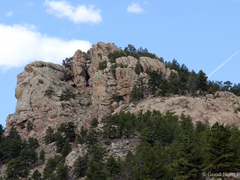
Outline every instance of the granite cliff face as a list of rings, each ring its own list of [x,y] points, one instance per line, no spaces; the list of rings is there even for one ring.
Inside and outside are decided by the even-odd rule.
[[[100,42],[92,47],[87,53],[77,50],[74,55],[72,61],[70,61],[70,68],[65,68],[65,66],[40,61],[36,61],[26,66],[23,72],[18,75],[15,93],[17,100],[16,112],[8,116],[6,121],[7,127],[6,134],[12,125],[16,127],[23,138],[30,137],[37,137],[41,143],[47,128],[50,125],[55,131],[62,122],[66,123],[72,120],[79,128],[83,125],[88,126],[89,121],[94,118],[102,119],[111,112],[111,107],[110,103],[112,94],[119,92],[125,101],[122,101],[118,104],[128,104],[130,100],[130,93],[131,89],[139,77],[143,77],[145,82],[150,77],[145,73],[136,74],[134,70],[137,62],[136,58],[130,56],[126,57],[117,58],[116,63],[121,64],[124,68],[118,67],[116,69],[115,78],[110,69],[115,63],[111,63],[108,57],[109,54],[115,51],[120,51],[117,47],[110,43],[106,44]],[[142,57],[139,59],[144,71],[150,68],[154,70],[160,70],[166,80],[170,76],[171,70],[165,67],[164,63],[160,62],[159,60],[146,57]],[[71,99],[67,101],[60,101],[60,96],[67,88],[76,95],[76,99]],[[20,129],[23,124],[27,126],[28,121],[33,122],[33,128],[29,133],[26,129]],[[98,71],[99,63],[107,60],[107,68]],[[44,93],[50,86],[52,87],[53,93],[51,99]],[[66,80],[65,75],[71,76]],[[119,105],[115,103],[114,109]]]
[[[22,138],[34,137],[38,139],[40,145],[39,150],[43,149],[46,153],[46,159],[48,159],[56,154],[55,144],[44,145],[43,139],[50,125],[55,132],[61,123],[74,122],[79,131],[82,125],[88,128],[90,120],[96,118],[100,121],[114,110],[114,114],[122,111],[135,113],[158,110],[162,113],[169,111],[176,112],[177,116],[183,114],[189,115],[193,118],[193,122],[200,121],[211,125],[217,122],[228,124],[235,124],[240,126],[240,116],[237,112],[240,102],[240,98],[229,92],[216,92],[215,96],[209,95],[199,98],[194,98],[186,96],[156,97],[149,96],[135,104],[130,103],[130,90],[141,76],[146,83],[150,77],[145,72],[149,69],[161,71],[167,81],[172,71],[176,73],[178,72],[166,68],[164,64],[157,59],[153,59],[146,57],[140,57],[139,61],[145,71],[139,74],[135,74],[135,68],[138,60],[132,56],[116,58],[116,63],[122,66],[115,69],[115,77],[110,69],[116,64],[110,62],[108,55],[115,51],[121,51],[117,47],[110,43],[105,44],[101,42],[91,47],[87,54],[78,49],[74,55],[69,68],[56,64],[39,61],[26,65],[24,71],[17,76],[17,85],[15,91],[15,95],[17,99],[16,112],[8,116],[6,122],[6,135],[9,131],[11,126],[15,126]],[[108,150],[108,156],[112,155],[115,157],[119,156],[124,158],[128,150],[135,151],[138,141],[137,136],[132,139],[126,140],[116,140],[106,147]],[[86,148],[83,146],[72,145],[73,151],[66,157],[66,162],[70,169],[72,169],[73,164],[77,157],[86,153]],[[72,98],[66,101],[60,101],[61,96],[67,89],[75,95],[75,99]],[[125,100],[118,103],[110,104],[111,96],[118,92]],[[107,67],[103,70],[98,69],[99,63],[107,61]],[[33,123],[33,128],[28,132],[26,127],[28,122]],[[51,87],[53,92],[50,98],[45,92]],[[44,165],[37,167],[42,173]]]

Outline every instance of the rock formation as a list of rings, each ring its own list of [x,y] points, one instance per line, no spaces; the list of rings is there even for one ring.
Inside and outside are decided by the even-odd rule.
[[[140,57],[139,60],[145,71],[137,75],[134,70],[138,59],[131,56],[117,58],[116,63],[121,65],[121,67],[116,67],[115,77],[110,69],[116,64],[110,62],[108,55],[115,51],[121,51],[117,47],[110,43],[105,44],[101,42],[92,47],[87,53],[77,50],[74,55],[69,68],[48,62],[36,61],[30,64],[26,65],[24,71],[17,76],[17,85],[15,91],[15,95],[17,99],[16,112],[8,116],[6,122],[6,134],[8,133],[11,126],[15,126],[22,138],[34,137],[38,139],[41,146],[39,149],[45,149],[47,153],[46,159],[55,154],[54,143],[44,146],[43,139],[49,126],[55,131],[61,123],[74,122],[78,129],[83,125],[88,127],[91,119],[96,118],[100,121],[111,112],[114,107],[114,113],[118,113],[121,111],[129,111],[136,114],[150,110],[158,110],[162,113],[169,111],[176,112],[177,116],[183,113],[192,117],[194,122],[199,121],[212,125],[218,120],[220,123],[240,125],[240,115],[236,109],[240,107],[240,98],[229,92],[217,92],[214,99],[214,95],[206,95],[206,97],[194,98],[185,96],[161,97],[154,98],[150,96],[146,99],[142,100],[136,105],[130,103],[130,92],[133,86],[141,76],[147,83],[149,76],[144,72],[150,69],[155,70],[160,70],[164,78],[168,79],[172,71],[178,73],[165,67],[165,64],[156,59],[152,59],[147,57]],[[127,150],[132,150],[136,147],[138,140],[134,140],[114,142],[109,146],[109,154],[116,156],[119,155],[125,157]],[[84,147],[77,145],[68,156],[66,162],[71,169],[73,162],[79,154],[85,154]],[[60,97],[67,89],[77,96],[75,99],[72,98],[66,101],[60,101]],[[117,91],[125,100],[110,106],[111,97]],[[22,128],[24,124],[26,126],[29,121],[33,123],[33,129],[28,132],[26,127]],[[98,69],[99,63],[107,61],[107,67],[103,70]],[[51,97],[45,93],[50,87],[53,91]]]

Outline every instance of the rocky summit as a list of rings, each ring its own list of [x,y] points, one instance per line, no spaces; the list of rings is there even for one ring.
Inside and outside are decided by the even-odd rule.
[[[5,135],[9,133],[11,127],[14,126],[17,130],[22,139],[27,139],[30,137],[36,138],[40,145],[37,151],[44,150],[46,153],[46,160],[52,157],[56,154],[56,149],[55,142],[47,145],[43,143],[49,126],[56,132],[61,123],[73,122],[80,133],[82,126],[86,127],[90,127],[90,121],[95,118],[100,122],[108,115],[123,112],[121,111],[137,114],[155,110],[164,114],[168,111],[173,112],[177,115],[185,114],[191,116],[194,124],[198,121],[212,125],[216,122],[240,125],[240,116],[237,110],[240,106],[240,98],[232,93],[224,91],[217,91],[214,95],[210,94],[194,97],[178,95],[163,96],[157,97],[146,93],[144,98],[134,103],[130,101],[130,95],[134,86],[141,77],[143,82],[147,83],[149,79],[149,75],[146,71],[153,70],[160,71],[164,79],[168,80],[171,73],[179,73],[173,69],[166,68],[165,64],[158,59],[160,58],[141,57],[138,59],[132,56],[117,57],[113,62],[109,55],[114,52],[121,51],[118,47],[111,43],[106,43],[99,42],[90,49],[87,53],[77,50],[71,59],[64,65],[54,64],[50,62],[36,61],[26,65],[24,71],[17,76],[17,85],[15,91],[15,96],[17,99],[16,112],[7,116]],[[139,143],[137,136],[131,138],[115,140],[105,147],[108,152],[108,157],[112,155],[115,157],[125,157],[128,150],[135,151],[136,147]],[[72,143],[72,150],[66,158],[66,163],[69,169],[73,169],[73,165],[76,159],[80,155],[84,155],[87,151],[85,145],[76,145]],[[30,174],[37,168],[42,174],[45,164],[35,165]],[[124,98],[122,100],[113,102],[112,97],[115,93]],[[142,65],[143,71],[138,74],[135,70],[138,62]],[[1,173],[4,174],[6,169],[6,164],[1,167]],[[29,122],[33,124],[31,129],[26,128]],[[101,132],[101,123],[97,128]],[[104,64],[104,68],[100,67]],[[70,170],[70,177],[72,177]]]

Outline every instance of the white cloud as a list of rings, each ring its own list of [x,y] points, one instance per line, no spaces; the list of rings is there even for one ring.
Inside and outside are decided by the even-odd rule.
[[[14,12],[10,11],[6,13],[6,16],[10,17],[11,15],[12,17],[13,13]]]
[[[42,34],[36,31],[36,27],[32,25],[15,25],[11,26],[0,24],[0,50],[1,48],[0,55],[0,66],[1,70],[7,70],[13,67],[19,67],[24,66],[28,63],[32,62],[36,60],[41,60],[47,62],[51,62],[61,64],[63,59],[73,56],[76,50],[79,49],[85,52],[91,47],[91,43],[87,41],[74,39],[69,41],[63,40],[59,38],[54,37],[50,37],[46,35],[42,35]]]
[[[26,3],[26,6],[31,7],[35,5],[32,3]]]
[[[127,11],[131,13],[131,12],[139,14],[140,13],[144,11],[144,9],[142,9],[138,3],[135,3],[133,2],[128,6]]]
[[[64,1],[50,1],[46,0],[44,4],[46,6],[48,6],[47,13],[52,14],[59,18],[66,17],[70,20],[76,23],[87,23],[89,22],[94,23],[98,23],[102,21],[102,18],[100,14],[101,11],[98,9],[94,9],[94,6],[92,6],[86,7],[85,5],[81,5],[75,8],[76,7],[71,6],[68,2]]]

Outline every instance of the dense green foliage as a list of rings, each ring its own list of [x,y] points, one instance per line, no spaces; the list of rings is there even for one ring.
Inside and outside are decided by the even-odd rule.
[[[65,158],[72,149],[70,142],[80,143],[87,147],[87,154],[78,157],[74,164],[73,174],[77,178],[86,176],[88,180],[98,179],[105,180],[109,179],[112,180],[129,179],[136,180],[155,179],[178,180],[197,180],[203,178],[203,173],[208,174],[209,172],[217,174],[217,177],[224,177],[223,172],[238,172],[240,168],[240,131],[234,126],[225,126],[216,122],[211,128],[206,124],[198,121],[194,127],[191,117],[183,114],[179,117],[170,112],[163,114],[155,110],[152,112],[140,113],[137,115],[122,112],[114,115],[110,115],[103,119],[103,132],[96,131],[97,120],[92,120],[92,127],[88,130],[82,126],[79,134],[76,134],[76,127],[72,122],[66,123],[62,123],[55,133],[50,126],[47,130],[45,139],[45,143],[56,142],[57,151],[63,155],[57,155],[47,160],[42,176],[37,170],[31,175],[32,179],[69,179],[68,168],[65,163]],[[12,179],[27,178],[29,175],[29,171],[38,161],[38,156],[35,150],[39,147],[38,140],[29,137],[28,141],[22,141],[15,128],[12,127],[7,137],[3,135],[3,128],[1,127],[0,133],[2,134],[0,143],[1,163],[7,163],[6,179]],[[136,138],[137,135],[140,139],[140,143],[137,148],[135,154],[129,151],[125,159],[115,158],[111,156],[104,161],[106,150],[103,146],[105,142],[125,138]],[[41,150],[39,156],[39,162],[45,161],[45,152]]]
[[[16,128],[12,127],[11,128],[9,133],[8,136],[4,136],[3,132],[5,131],[1,125],[0,130],[0,164],[7,163],[6,178],[6,180],[11,179],[17,179],[21,178],[28,177],[29,173],[29,171],[38,161],[38,156],[36,151],[35,151],[39,146],[37,139],[30,137],[27,141],[25,140],[23,141],[20,137]]]
[[[104,62],[99,62],[99,66],[98,69],[101,70],[105,70],[103,69],[107,68],[107,61],[102,61]]]
[[[62,65],[65,66],[65,67],[70,69],[71,70],[70,62],[73,60],[73,57],[69,57],[71,58],[64,58],[66,59],[62,61]]]
[[[60,99],[60,101],[67,101],[71,99],[71,98],[75,99],[75,95],[71,90],[67,89],[62,93],[64,94],[61,94]]]
[[[47,90],[45,92],[45,96],[49,96],[47,97],[52,98],[53,92],[54,94],[53,87],[51,86],[49,86]]]

